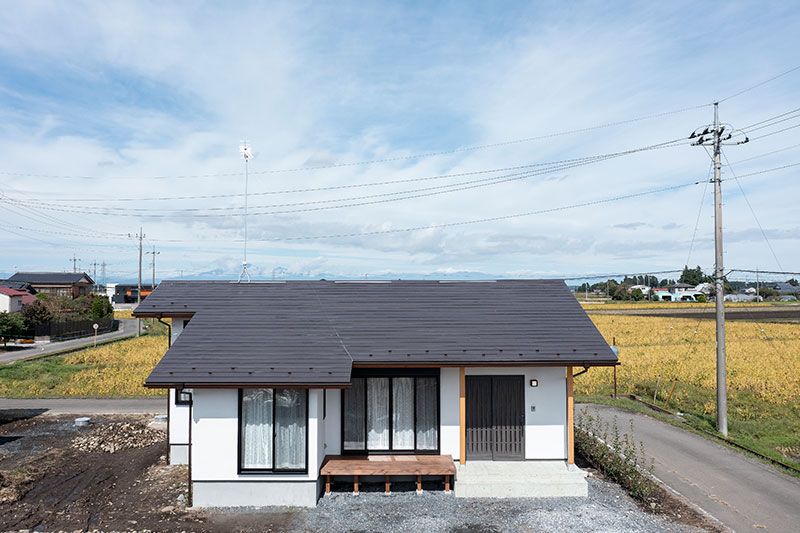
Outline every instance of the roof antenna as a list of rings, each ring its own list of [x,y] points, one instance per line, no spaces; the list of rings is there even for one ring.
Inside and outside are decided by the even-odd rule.
[[[249,176],[248,172],[249,160],[253,158],[253,154],[250,146],[245,139],[239,146],[239,151],[243,158],[245,163],[245,181],[244,204],[244,212],[243,216],[244,230],[244,253],[242,265],[242,269],[237,282],[241,283],[244,277],[248,283],[251,281],[249,272],[248,271],[247,252],[248,230],[247,224],[248,208],[248,180]]]

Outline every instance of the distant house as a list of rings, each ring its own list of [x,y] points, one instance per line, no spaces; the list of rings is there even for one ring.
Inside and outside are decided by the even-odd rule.
[[[617,357],[562,280],[507,280],[480,282],[444,281],[234,283],[225,281],[164,281],[134,312],[135,317],[172,318],[172,345],[146,380],[145,387],[169,389],[168,426],[170,463],[188,463],[193,506],[315,505],[323,488],[328,493],[335,475],[351,480],[357,495],[360,477],[375,476],[389,494],[391,480],[411,475],[420,491],[422,477],[436,476],[448,491],[455,474],[455,496],[529,497],[534,496],[587,496],[585,473],[574,465],[573,378],[585,368],[617,365]]]
[[[675,294],[679,294],[685,292],[690,292],[695,291],[695,286],[690,284],[679,282],[671,285],[667,285],[666,288],[669,292]]]
[[[117,304],[137,303],[138,299],[138,284],[106,284],[106,294],[112,303]],[[153,290],[153,286],[150,284],[142,284],[142,290],[141,299],[144,300]]]
[[[793,285],[787,282],[778,282],[773,286],[774,290],[778,291],[779,295],[796,295],[800,294],[800,286]]]
[[[8,278],[7,282],[16,282],[28,284],[38,293],[60,296],[65,296],[74,298],[91,294],[94,281],[85,273],[51,272],[19,272]]]
[[[0,313],[2,312],[13,313],[21,311],[23,307],[34,300],[36,297],[27,292],[0,286]]]

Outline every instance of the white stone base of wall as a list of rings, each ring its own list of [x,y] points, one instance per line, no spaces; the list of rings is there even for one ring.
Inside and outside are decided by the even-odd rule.
[[[315,507],[320,493],[320,486],[318,480],[306,481],[193,481],[192,486],[193,491],[192,502],[194,507],[236,507],[251,506],[255,507],[280,506]]]
[[[567,465],[565,461],[512,461],[508,462],[492,461],[469,461],[464,465],[457,464],[455,491],[455,497],[507,498],[564,497],[586,497],[588,493],[588,485],[585,472],[574,465]]]
[[[169,459],[170,465],[184,465],[188,464],[188,445],[179,445],[171,444],[170,447]]]

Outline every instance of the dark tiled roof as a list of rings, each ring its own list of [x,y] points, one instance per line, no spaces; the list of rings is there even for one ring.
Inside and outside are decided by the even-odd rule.
[[[17,272],[6,281],[23,282],[32,284],[45,285],[49,284],[58,285],[71,284],[81,282],[85,277],[91,285],[94,283],[90,276],[82,272],[75,273],[67,272]]]
[[[0,280],[0,286],[21,291],[27,292],[31,294],[36,294],[35,290],[29,283],[20,281]]]
[[[505,280],[492,282],[448,282],[426,281],[365,282],[302,281],[279,283],[244,283],[192,281],[165,281],[134,311],[137,316],[194,315],[186,328],[148,378],[148,385],[189,384],[348,384],[352,364],[402,365],[407,364],[508,364],[607,365],[616,363],[616,357],[562,280]]]

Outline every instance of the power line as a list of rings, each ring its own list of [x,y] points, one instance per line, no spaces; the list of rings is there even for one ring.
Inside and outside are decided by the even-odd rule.
[[[800,143],[789,146],[768,152],[753,156],[743,159],[738,160],[736,163],[737,165],[744,162],[764,157],[785,151],[795,148],[800,147]]]
[[[694,228],[687,258],[685,265],[689,265],[691,261],[691,258],[697,233],[704,204],[709,182],[712,170],[713,170],[713,160],[709,166],[709,167],[704,186]]]
[[[720,103],[724,102],[728,100],[739,96],[787,75],[800,69],[800,64],[787,70],[781,73],[756,84],[748,87],[717,101]]]
[[[547,162],[534,163],[505,167],[412,178],[404,178],[364,183],[277,190],[249,193],[250,196],[272,195],[316,192],[390,185],[452,178],[530,169],[542,167],[559,167],[565,164],[600,161],[614,157],[663,148],[679,146],[682,138],[670,141],[622,151]],[[106,198],[59,198],[59,202],[102,202],[106,203],[110,201],[120,202],[137,201],[166,201],[190,199],[213,199],[242,197],[244,193],[192,195],[148,197]],[[34,200],[38,203],[48,203],[40,200]],[[499,179],[495,177],[486,180]],[[449,184],[453,186],[460,184]]]
[[[419,159],[485,149],[494,148],[576,134],[623,125],[709,107],[711,103],[706,103],[653,114],[643,115],[628,119],[598,124],[591,126],[567,130],[536,136],[516,139],[486,144],[455,148],[450,150],[432,151],[415,154],[385,158],[331,164],[256,171],[251,171],[250,174],[265,174],[286,173],[368,165]],[[242,172],[218,173],[189,175],[131,176],[116,176],[63,175],[47,174],[25,173],[0,170],[0,174],[13,176],[67,179],[135,180],[150,179],[185,179],[242,176]]]
[[[728,168],[733,176],[752,215],[761,232],[762,235],[769,249],[779,268],[779,269],[783,269],[779,261],[771,243],[768,238],[748,198],[727,157],[726,153],[722,150],[722,154],[725,159]]]
[[[800,123],[782,129],[770,132],[759,136],[753,137],[749,140],[753,141],[781,133],[790,130],[800,127]]]

